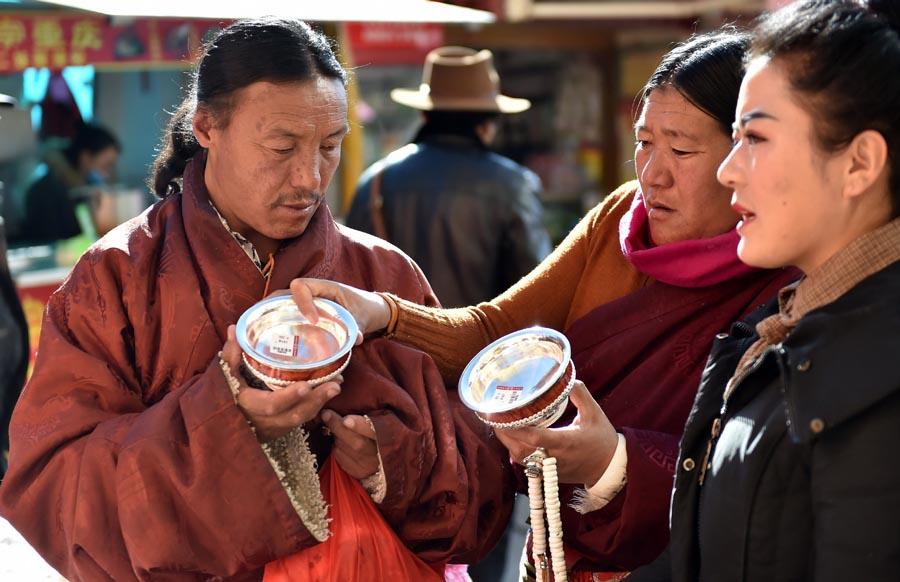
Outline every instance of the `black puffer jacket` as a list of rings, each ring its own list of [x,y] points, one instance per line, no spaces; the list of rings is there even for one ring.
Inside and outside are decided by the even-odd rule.
[[[661,580],[719,582],[900,581],[900,316],[900,261],[869,277],[833,303],[807,314],[781,345],[770,347],[729,399],[722,430],[703,487],[697,483],[713,420],[719,414],[724,387],[743,352],[756,340],[755,323],[776,309],[773,304],[747,322],[734,325],[730,335],[716,339],[683,437],[672,507],[672,540],[666,554],[646,569],[633,573],[629,581]]]
[[[389,240],[410,255],[423,270],[444,307],[472,305],[495,297],[533,269],[550,251],[550,243],[542,224],[542,207],[539,199],[540,181],[533,172],[502,156],[489,152],[473,138],[447,135],[432,135],[404,147],[375,164],[362,177],[346,225],[375,235],[370,206],[370,187],[373,175],[380,173],[384,220]]]

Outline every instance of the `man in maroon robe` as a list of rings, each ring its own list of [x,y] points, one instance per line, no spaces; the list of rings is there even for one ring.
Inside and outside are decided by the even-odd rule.
[[[326,384],[313,389],[300,382],[277,392],[255,391],[233,374],[237,354],[230,326],[268,291],[286,288],[294,277],[324,278],[429,304],[437,301],[413,261],[386,243],[336,224],[322,199],[338,163],[341,139],[347,130],[345,78],[326,41],[300,22],[268,19],[231,25],[205,50],[191,94],[173,118],[153,178],[162,200],[138,217],[114,230],[90,249],[48,303],[35,371],[12,416],[10,469],[0,489],[0,511],[56,569],[72,580],[255,580],[268,562],[313,545],[329,536],[329,528],[315,467],[332,453],[350,475],[375,484],[370,492],[382,514],[407,546],[428,562],[468,561],[487,551],[500,535],[509,516],[512,487],[504,450],[446,388],[433,362],[424,354],[380,338],[355,348],[342,385]],[[362,414],[371,419],[372,429],[353,420]]]

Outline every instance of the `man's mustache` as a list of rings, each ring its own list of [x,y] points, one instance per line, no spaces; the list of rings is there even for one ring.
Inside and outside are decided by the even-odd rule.
[[[269,206],[273,208],[286,205],[295,206],[307,206],[318,203],[324,198],[324,194],[315,192],[310,193],[299,193],[281,195]]]

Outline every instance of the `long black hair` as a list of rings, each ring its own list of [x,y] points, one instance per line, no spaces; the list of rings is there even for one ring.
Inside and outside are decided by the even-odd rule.
[[[757,26],[748,59],[762,56],[777,59],[786,65],[791,86],[799,95],[798,103],[816,120],[814,138],[824,152],[834,152],[846,147],[860,132],[871,129],[880,132],[888,145],[891,199],[894,219],[900,215],[900,3],[896,0],[804,0],[762,17]]]
[[[164,132],[161,146],[148,179],[148,186],[160,197],[180,190],[176,180],[182,176],[187,163],[201,148],[192,132],[192,122],[199,103],[210,109],[219,123],[226,124],[235,104],[232,98],[235,92],[258,81],[283,82],[305,81],[320,76],[347,82],[347,74],[338,61],[328,39],[300,20],[270,17],[236,22],[224,29],[206,45],[195,72],[187,96],[172,116]]]
[[[653,90],[667,86],[673,87],[692,104],[715,119],[724,133],[730,137],[743,73],[743,59],[750,42],[750,35],[730,25],[713,32],[695,35],[678,45],[666,54],[642,91],[641,98],[643,104]]]

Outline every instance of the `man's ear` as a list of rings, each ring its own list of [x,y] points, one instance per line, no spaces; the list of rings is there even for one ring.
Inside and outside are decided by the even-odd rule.
[[[887,171],[888,149],[885,138],[880,132],[873,130],[865,130],[857,135],[847,147],[846,154],[849,158],[849,163],[845,172],[843,194],[844,198],[854,198],[868,191],[882,176]]]
[[[193,133],[199,144],[203,149],[208,149],[212,140],[211,135],[212,131],[215,127],[213,117],[207,108],[201,106],[197,108],[192,121],[192,127]]]

